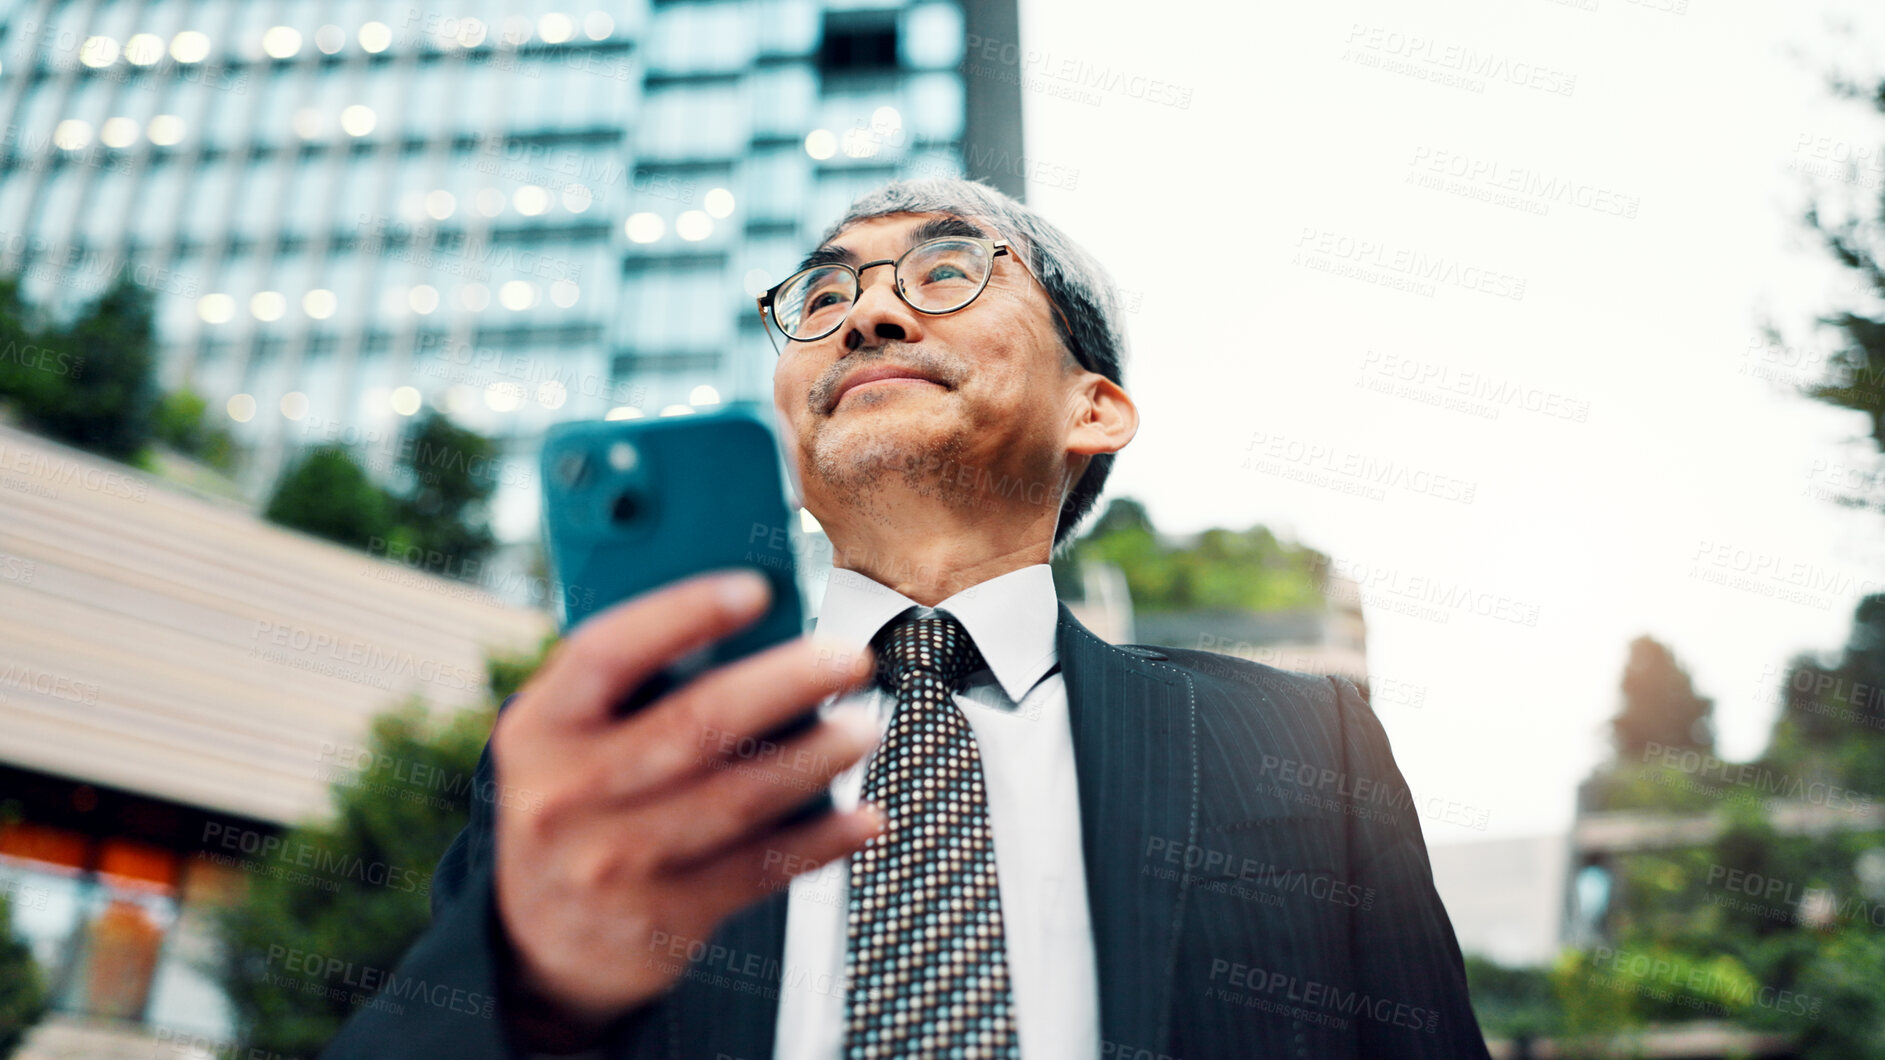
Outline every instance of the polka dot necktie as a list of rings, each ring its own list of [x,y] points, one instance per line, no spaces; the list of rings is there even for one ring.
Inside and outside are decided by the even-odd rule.
[[[940,614],[893,623],[877,636],[878,681],[896,694],[897,704],[889,731],[868,768],[862,796],[886,812],[887,828],[852,859],[848,920],[846,1060],[911,1057],[1017,1058],[1019,1054],[994,853],[980,759],[973,733],[953,697],[963,678],[980,664],[980,653],[954,616]]]

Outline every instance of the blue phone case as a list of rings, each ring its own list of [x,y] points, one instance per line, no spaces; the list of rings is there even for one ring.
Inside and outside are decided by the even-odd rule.
[[[782,467],[772,429],[756,410],[735,405],[712,413],[638,420],[574,422],[554,425],[545,436],[541,457],[545,549],[558,586],[558,625],[566,634],[596,613],[639,594],[698,573],[744,567],[765,575],[772,590],[772,607],[757,623],[669,667],[637,689],[618,707],[621,714],[633,712],[703,671],[801,635],[805,627],[789,528],[795,516],[786,504]],[[776,744],[804,730],[817,720],[815,710],[762,737]],[[824,792],[781,824],[804,820],[829,807],[829,794]]]

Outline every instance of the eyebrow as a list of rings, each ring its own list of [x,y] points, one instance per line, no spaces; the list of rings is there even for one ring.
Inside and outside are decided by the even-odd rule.
[[[988,232],[974,223],[960,217],[947,216],[924,221],[910,233],[908,246],[913,247],[929,240],[951,236],[965,236],[977,238],[992,238]],[[856,267],[862,261],[854,251],[841,245],[829,243],[811,251],[794,272],[822,265],[844,264]]]

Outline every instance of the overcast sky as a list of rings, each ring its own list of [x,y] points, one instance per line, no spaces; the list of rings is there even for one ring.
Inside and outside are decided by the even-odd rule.
[[[1672,646],[1715,706],[1724,749],[1748,757],[1765,746],[1784,662],[1799,650],[1837,648],[1862,593],[1885,586],[1885,522],[1817,499],[1851,466],[1870,467],[1864,418],[1792,396],[1837,337],[1811,329],[1813,315],[1869,297],[1827,262],[1798,220],[1808,202],[1876,198],[1885,180],[1885,119],[1826,91],[1826,73],[1885,74],[1876,25],[1841,26],[1846,6],[1688,0],[1416,0],[1270,5],[1027,0],[1022,15],[1021,71],[1033,203],[1108,263],[1124,296],[1134,351],[1126,383],[1142,408],[1142,432],[1115,470],[1113,493],[1141,497],[1166,531],[1265,523],[1329,554],[1364,581],[1369,657],[1384,722],[1415,792],[1484,810],[1485,830],[1429,819],[1435,844],[1561,829],[1569,823],[1574,786],[1601,757],[1628,641],[1646,632]],[[1770,318],[1785,330],[1787,348],[1764,347],[1759,327]],[[1830,178],[1862,151],[1849,181]]]

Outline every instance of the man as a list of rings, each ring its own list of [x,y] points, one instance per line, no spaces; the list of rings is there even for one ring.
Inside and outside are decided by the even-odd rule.
[[[896,183],[863,198],[760,309],[782,340],[774,396],[805,504],[827,531],[836,557],[816,636],[720,669],[624,720],[609,708],[660,665],[750,621],[765,607],[761,582],[737,575],[693,579],[616,608],[570,636],[499,718],[477,790],[534,792],[535,812],[484,798],[434,878],[435,923],[396,974],[490,1000],[475,1016],[433,1003],[362,1009],[328,1051],[332,1057],[485,1057],[588,1050],[604,1056],[832,1060],[839,1056],[1485,1058],[1448,917],[1435,894],[1417,816],[1374,713],[1352,685],[1194,651],[1107,646],[1056,602],[1046,562],[1095,502],[1113,457],[1137,432],[1137,412],[1120,384],[1123,341],[1102,273],[1057,230],[1015,201],[976,183]],[[832,781],[836,812],[783,830],[772,827],[814,788]],[[821,701],[824,720],[781,748],[754,739]]]

